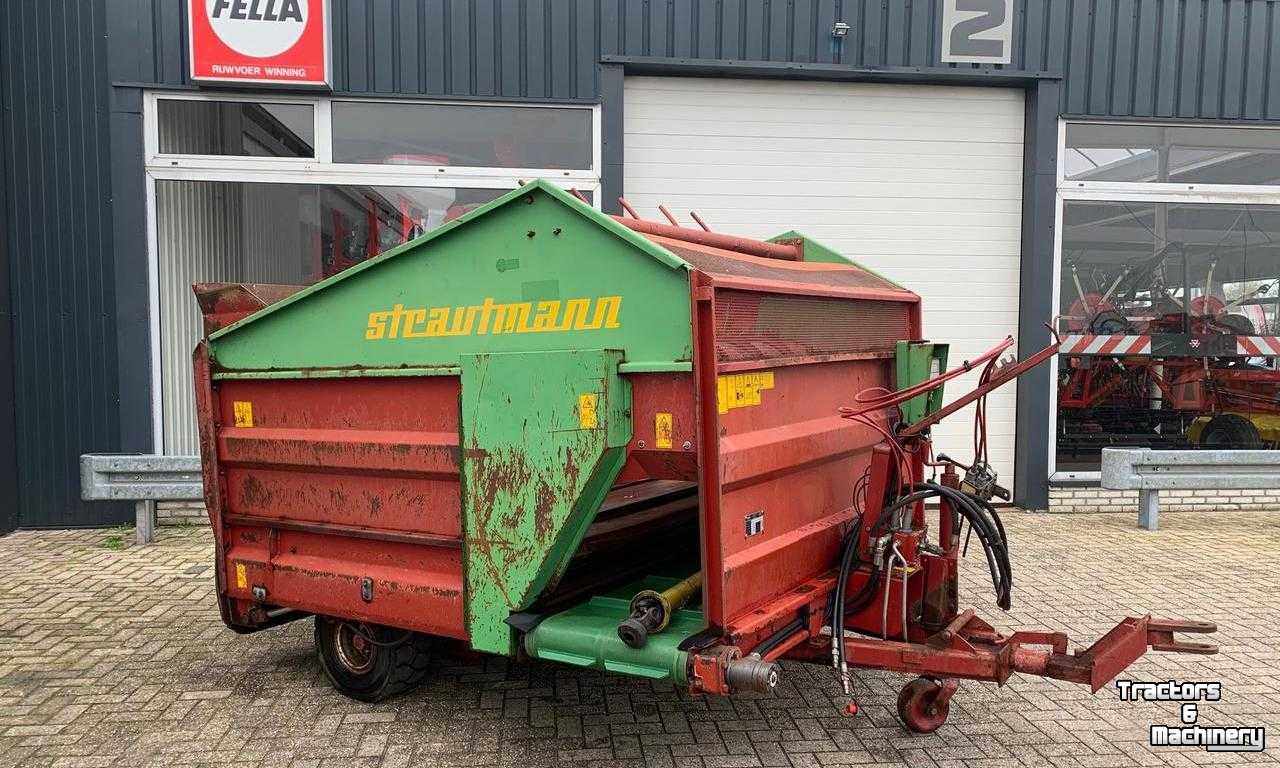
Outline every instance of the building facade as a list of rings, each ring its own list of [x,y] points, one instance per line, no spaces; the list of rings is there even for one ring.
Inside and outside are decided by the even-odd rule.
[[[1013,334],[1023,355],[1049,342],[1049,322],[1074,350],[992,397],[987,410],[991,462],[1022,506],[1037,509],[1108,502],[1092,490],[1102,445],[1273,445],[1280,433],[1270,420],[1280,284],[1280,17],[1270,0],[328,0],[209,0],[103,0],[81,3],[14,0],[0,7],[0,81],[3,193],[0,208],[0,499],[0,528],[107,524],[129,520],[131,508],[79,502],[77,457],[85,452],[194,453],[188,355],[200,331],[192,281],[313,283],[540,175],[579,192],[608,212],[624,197],[648,219],[662,203],[686,223],[694,210],[715,229],[759,238],[800,230],[922,294],[928,336],[951,342],[954,362]],[[327,87],[195,80],[191,23],[218,25],[219,14],[282,17],[284,7],[327,16]],[[967,461],[971,424],[960,416],[938,434],[942,448]]]

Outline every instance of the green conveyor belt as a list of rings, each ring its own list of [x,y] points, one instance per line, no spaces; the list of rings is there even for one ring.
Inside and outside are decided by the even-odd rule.
[[[677,647],[684,639],[702,630],[705,624],[701,610],[685,608],[677,611],[665,631],[651,636],[643,649],[631,649],[617,636],[617,625],[628,616],[630,598],[643,589],[660,591],[676,584],[680,579],[652,576],[602,596],[596,596],[574,607],[545,619],[526,635],[524,645],[526,652],[535,658],[654,679],[669,679],[678,684],[687,682],[688,654]]]

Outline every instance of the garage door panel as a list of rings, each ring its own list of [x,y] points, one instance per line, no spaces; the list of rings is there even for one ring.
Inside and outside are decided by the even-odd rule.
[[[829,83],[793,81],[753,81],[754,108],[782,103],[797,110],[834,108],[833,104],[842,105],[846,111],[856,112],[869,110],[933,111],[940,103],[950,110],[1002,111],[1010,115],[1021,114],[1021,105],[1012,103],[1000,92],[981,87],[925,86],[910,86],[910,92],[899,88],[863,87],[856,103],[834,97]],[[712,104],[734,108],[741,107],[742,90],[739,84],[742,80],[725,80],[721,81],[671,78],[629,78],[627,105],[657,104],[692,105]]]
[[[912,155],[908,157],[888,154],[875,155],[856,152],[833,152],[810,159],[798,157],[792,152],[721,150],[674,150],[666,151],[636,151],[636,160],[645,163],[637,169],[637,178],[667,177],[694,162],[711,173],[737,173],[745,164],[764,173],[779,174],[795,168],[809,174],[830,174],[833,168],[875,170],[882,173],[885,168],[901,172],[951,172],[1022,175],[1024,160],[1017,156],[949,157],[938,155]]]
[[[886,212],[905,211],[912,213],[929,213],[933,211],[916,211],[902,206],[901,201],[878,198],[815,198],[801,196],[807,212],[816,216],[846,214],[855,215],[864,214],[881,215]],[[980,210],[976,210],[972,201],[936,199],[933,205],[939,214],[956,214],[980,216],[1003,214],[1019,215],[1020,200],[993,200],[985,202]],[[683,211],[695,206],[699,213],[714,213],[720,216],[741,216],[740,210],[727,204],[726,200],[687,197],[677,191],[662,195],[669,208]],[[761,208],[758,220],[776,221],[786,217],[787,213],[780,210],[781,206],[791,204],[792,197],[769,196],[753,196],[753,203]],[[661,194],[660,190],[650,188],[649,194]],[[847,236],[848,229],[844,229],[840,236]]]
[[[780,129],[796,136],[797,121],[804,121],[803,130],[812,131],[819,135],[859,137],[865,135],[875,135],[884,130],[896,130],[902,128],[900,116],[911,114],[927,121],[933,110],[925,108],[907,109],[886,105],[857,111],[822,109],[799,110],[787,107],[755,106],[746,119],[736,120],[727,128],[731,131],[742,130],[753,136],[757,130],[767,129],[775,133]],[[950,111],[951,116],[963,118],[965,132],[990,130],[1010,141],[1012,132],[1008,126],[1008,115],[980,109]],[[628,111],[627,117],[635,126],[637,132],[648,132],[651,128],[660,133],[666,132],[671,106],[662,104],[640,105]],[[695,128],[702,123],[723,123],[724,105],[700,104],[679,104],[683,121]],[[938,135],[927,123],[918,127],[922,135]]]
[[[763,177],[777,183],[812,182],[819,181],[849,185],[877,184],[885,182],[885,174],[891,171],[897,184],[941,183],[951,185],[972,185],[976,169],[900,168],[896,168],[888,163],[878,166],[847,165],[838,171],[827,165],[752,165],[749,172],[744,164],[720,163],[699,166],[703,172],[702,181],[709,183],[732,181],[757,180]],[[643,171],[635,177],[638,181],[648,179],[666,183],[681,176],[688,163],[647,163]],[[1021,169],[1000,170],[981,169],[983,184],[1002,189],[1021,180]]]
[[[720,133],[707,136],[683,135],[679,147],[671,145],[670,138],[680,133],[628,133],[626,151],[639,150],[648,151],[683,148],[699,151],[764,151],[815,152],[812,139],[783,136],[744,137],[736,136],[733,147],[725,147]],[[899,145],[895,138],[875,141],[863,137],[846,139],[828,139],[825,144],[833,154],[856,153],[862,150],[874,154],[892,154]],[[1006,157],[1014,150],[1021,151],[1014,143],[987,143],[975,141],[966,146],[966,155],[977,157]],[[956,156],[955,142],[944,137],[929,140],[917,141],[912,153],[938,156]]]
[[[829,197],[887,197],[910,201],[920,201],[934,199],[956,199],[962,195],[994,199],[1008,198],[1010,185],[991,184],[984,181],[964,183],[955,182],[907,183],[891,180],[868,183],[859,183],[845,180],[831,181],[818,179],[803,183],[803,189],[798,191],[812,196]],[[748,198],[753,196],[750,192],[740,191],[742,181],[726,182],[700,178],[684,180],[685,193],[697,195],[733,194],[737,197]],[[681,182],[675,177],[663,179],[638,178],[634,192],[628,185],[628,195],[658,193]],[[761,174],[759,184],[770,181],[765,174]]]
[[[928,126],[876,124],[810,125],[799,124],[786,129],[791,139],[848,141],[853,140],[885,141],[938,140],[940,132]],[[750,138],[773,137],[783,127],[778,124],[754,121],[736,121],[727,126],[725,120],[712,117],[700,120],[682,116],[680,128],[692,131],[714,131],[716,135],[729,138]],[[950,133],[947,139],[954,143],[1016,142],[1021,135],[1020,130],[973,126]],[[636,133],[649,133],[657,135],[683,135],[671,126],[669,117],[644,118],[627,115],[627,125],[634,125]],[[808,119],[797,114],[796,119]]]
[[[1020,262],[1023,113],[1022,92],[982,88],[645,77],[625,80],[624,190],[642,216],[654,216],[660,202],[684,221],[694,209],[716,230],[764,238],[797,229],[918,292],[924,301],[924,335],[950,344],[953,362],[973,358],[1016,329]],[[989,452],[1003,484],[1011,486],[1016,402],[1011,386],[993,395],[988,402]],[[972,406],[957,413],[936,431],[937,449],[967,461],[972,455]],[[949,383],[948,401],[977,385],[977,371]]]

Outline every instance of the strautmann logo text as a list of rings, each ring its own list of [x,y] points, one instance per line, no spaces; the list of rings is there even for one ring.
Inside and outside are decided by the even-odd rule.
[[[365,336],[367,340],[426,338],[459,336],[587,331],[619,328],[619,314],[622,302],[621,295],[502,303],[487,297],[481,303],[467,306],[407,307],[399,303],[386,310],[369,311]]]

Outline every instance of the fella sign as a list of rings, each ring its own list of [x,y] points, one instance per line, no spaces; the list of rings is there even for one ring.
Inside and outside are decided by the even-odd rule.
[[[195,81],[280,84],[328,87],[330,83],[329,14],[328,0],[188,0],[188,23],[191,77]]]

